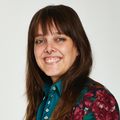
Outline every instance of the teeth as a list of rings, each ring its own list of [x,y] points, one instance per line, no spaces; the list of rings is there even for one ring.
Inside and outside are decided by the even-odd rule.
[[[47,57],[46,59],[45,57],[45,62],[48,63],[55,63],[61,60],[60,59],[59,57]]]

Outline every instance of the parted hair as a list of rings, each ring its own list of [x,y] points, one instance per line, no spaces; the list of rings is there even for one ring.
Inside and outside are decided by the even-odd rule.
[[[58,31],[58,32],[63,33],[71,38],[77,49],[79,55],[76,58],[74,62],[67,72],[63,75],[61,76],[63,89],[62,90],[62,94],[60,98],[56,107],[51,116],[51,120],[65,120],[69,119],[69,114],[75,104],[76,101],[80,93],[80,92],[84,86],[91,70],[92,62],[92,56],[90,44],[83,27],[80,19],[75,11],[70,7],[63,5],[51,5],[43,8],[36,12],[32,19],[29,27],[28,36],[27,57],[27,61],[26,80],[26,84],[27,106],[25,118],[27,120],[36,120],[36,118],[37,110],[44,96],[43,87],[46,82],[51,81],[52,84],[51,78],[44,73],[38,66],[35,59],[34,52],[34,40],[38,30],[38,26],[41,25],[42,30],[44,34],[47,34],[48,30],[52,30],[53,24],[54,24]]]

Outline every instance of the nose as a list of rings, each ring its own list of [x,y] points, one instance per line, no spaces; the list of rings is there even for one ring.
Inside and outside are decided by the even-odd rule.
[[[51,54],[57,50],[55,49],[53,44],[49,43],[47,43],[47,44],[44,51],[46,53]]]

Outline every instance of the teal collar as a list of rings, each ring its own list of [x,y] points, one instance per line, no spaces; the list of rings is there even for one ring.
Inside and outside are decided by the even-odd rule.
[[[43,90],[45,94],[45,96],[47,96],[49,92],[49,90],[50,92],[52,88],[55,87],[56,88],[59,95],[60,97],[62,93],[62,80],[58,80],[57,82],[53,84],[49,83],[46,83],[43,89]]]

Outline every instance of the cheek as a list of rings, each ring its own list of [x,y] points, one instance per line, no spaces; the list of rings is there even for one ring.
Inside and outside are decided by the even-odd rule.
[[[74,60],[75,62],[76,57],[78,54],[77,49],[76,48],[72,46],[67,46],[69,47],[64,47],[66,48],[62,49],[62,53],[64,54],[66,64],[70,64],[70,67],[72,63],[73,65]]]
[[[38,46],[35,46],[34,48],[34,52],[35,56],[40,56],[42,53],[42,48]]]
[[[69,46],[64,49],[63,50],[64,52],[67,56],[75,58],[78,54],[77,49],[76,48],[72,46]]]
[[[37,64],[38,62],[39,61],[42,54],[42,52],[41,48],[37,47],[34,47],[34,54]]]

